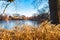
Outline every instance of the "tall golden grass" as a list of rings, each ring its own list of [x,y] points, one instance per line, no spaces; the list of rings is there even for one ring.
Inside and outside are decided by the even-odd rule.
[[[16,27],[14,29],[10,30],[8,30],[0,28],[0,40],[60,40],[60,24],[56,25],[50,24],[51,23],[46,21],[42,23],[37,27],[34,27],[25,25]]]

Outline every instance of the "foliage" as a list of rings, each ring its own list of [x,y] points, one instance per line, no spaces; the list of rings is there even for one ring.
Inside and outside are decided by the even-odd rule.
[[[35,14],[30,18],[29,19],[29,20],[33,20],[42,22],[46,20],[48,20],[49,22],[50,18],[50,14],[46,13],[41,13],[43,14]]]

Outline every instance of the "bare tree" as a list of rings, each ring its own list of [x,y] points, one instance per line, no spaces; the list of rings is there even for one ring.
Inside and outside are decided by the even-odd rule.
[[[52,24],[53,23],[53,24],[58,24],[59,23],[59,17],[58,17],[58,9],[57,9],[57,3],[58,3],[58,0],[48,0],[49,1],[49,8],[50,8],[50,19]],[[41,6],[40,4],[41,4],[42,0],[34,0],[33,3],[35,7],[37,7],[38,8],[39,6]],[[41,11],[39,10],[39,12]],[[45,1],[45,0],[44,0]],[[47,0],[46,1],[47,1]],[[44,11],[45,11],[45,10]]]
[[[7,4],[6,5],[4,9],[3,12],[3,15],[5,11],[9,4],[14,1],[15,0],[0,0],[1,1],[11,2]]]
[[[1,1],[12,2],[15,0],[0,0]]]

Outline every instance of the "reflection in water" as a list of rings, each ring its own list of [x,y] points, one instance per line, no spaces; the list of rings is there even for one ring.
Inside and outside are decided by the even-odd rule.
[[[9,23],[9,21],[5,21],[1,23],[5,24],[3,25],[3,29],[4,28],[8,29]]]
[[[3,28],[7,29],[11,29],[16,26],[27,25],[35,26],[35,27],[39,25],[40,24],[39,21],[35,21],[25,20],[12,20],[8,21],[7,22],[5,21],[0,21],[0,27]]]

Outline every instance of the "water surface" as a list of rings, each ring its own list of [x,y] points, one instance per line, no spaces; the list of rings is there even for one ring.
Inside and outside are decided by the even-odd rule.
[[[31,26],[38,27],[38,25],[41,23],[39,21],[35,21],[27,20],[12,20],[8,21],[7,22],[5,21],[0,21],[0,28],[11,29],[16,26],[27,25]]]

